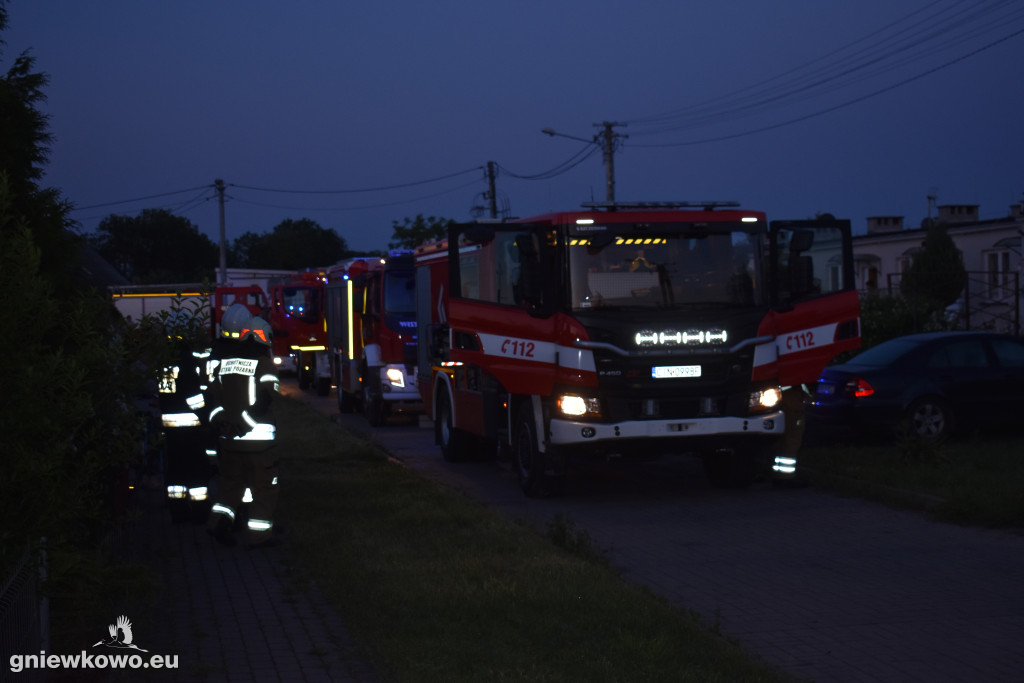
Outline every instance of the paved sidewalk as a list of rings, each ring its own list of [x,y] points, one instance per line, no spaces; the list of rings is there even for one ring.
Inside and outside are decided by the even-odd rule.
[[[157,491],[142,491],[138,497],[141,517],[128,523],[121,544],[127,556],[153,565],[162,583],[156,615],[158,623],[144,624],[143,615],[126,614],[135,621],[135,642],[151,654],[178,655],[177,670],[147,671],[137,680],[190,681],[370,682],[378,678],[363,658],[347,628],[313,584],[298,585],[286,566],[287,543],[271,548],[250,550],[241,546],[223,547],[207,535],[203,524],[173,523]]]

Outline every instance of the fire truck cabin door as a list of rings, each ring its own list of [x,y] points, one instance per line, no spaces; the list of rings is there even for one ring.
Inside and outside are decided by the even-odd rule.
[[[783,386],[814,383],[826,365],[841,352],[858,348],[860,344],[859,297],[855,286],[850,221],[824,218],[811,220],[771,222],[769,231],[770,279],[779,380]]]

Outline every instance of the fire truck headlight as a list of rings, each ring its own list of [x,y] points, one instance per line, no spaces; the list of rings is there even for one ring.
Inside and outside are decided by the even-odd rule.
[[[592,398],[575,395],[566,394],[558,396],[558,406],[561,413],[566,416],[575,417],[581,417],[586,416],[597,417],[601,415],[600,399]]]
[[[777,387],[771,387],[763,390],[754,392],[750,395],[749,406],[752,409],[770,409],[776,407],[781,401],[782,397],[781,390]]]
[[[398,368],[387,368],[385,372],[385,376],[388,382],[392,385],[399,388],[404,388],[405,384],[404,374],[402,370]]]

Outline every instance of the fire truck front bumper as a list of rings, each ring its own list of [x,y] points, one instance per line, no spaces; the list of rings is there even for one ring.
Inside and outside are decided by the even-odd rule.
[[[688,419],[638,420],[615,423],[602,423],[556,419],[551,420],[549,429],[550,443],[556,446],[585,446],[589,444],[601,447],[626,447],[631,441],[633,446],[642,448],[653,440],[664,446],[669,442],[677,443],[680,451],[686,449],[688,440],[746,439],[782,436],[785,431],[785,415],[781,410],[749,417],[703,417]]]

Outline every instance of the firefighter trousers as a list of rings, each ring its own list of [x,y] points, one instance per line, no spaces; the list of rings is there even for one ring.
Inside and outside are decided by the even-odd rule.
[[[278,459],[275,447],[263,451],[249,452],[220,448],[218,457],[219,461],[220,481],[215,494],[208,525],[211,532],[215,532],[228,522],[233,526],[241,513],[245,504],[248,513],[243,534],[243,542],[247,545],[258,545],[268,540],[273,533],[273,517],[278,498]]]

